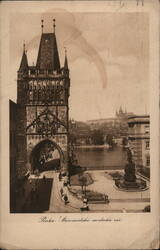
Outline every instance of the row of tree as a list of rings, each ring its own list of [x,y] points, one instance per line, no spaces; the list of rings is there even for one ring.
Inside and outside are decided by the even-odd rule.
[[[100,130],[96,129],[98,130],[89,131],[89,133],[79,134],[78,132],[74,131],[70,131],[70,139],[73,144],[78,144],[81,140],[85,141],[85,144],[102,145],[106,143],[112,146],[114,143],[113,139],[113,135],[111,134],[107,134],[107,135],[101,130]]]

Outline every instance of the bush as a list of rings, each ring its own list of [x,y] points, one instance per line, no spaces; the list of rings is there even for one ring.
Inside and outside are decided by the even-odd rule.
[[[105,195],[101,193],[91,191],[87,191],[86,194],[86,198],[87,196],[88,201],[102,201],[106,200],[107,197]]]
[[[85,185],[87,186],[93,183],[93,180],[90,174],[88,173],[80,173],[83,175],[76,174],[78,175],[71,176],[70,181],[71,185],[75,185],[80,186],[82,185],[81,181],[81,177],[82,179],[84,177],[86,180],[86,184]]]

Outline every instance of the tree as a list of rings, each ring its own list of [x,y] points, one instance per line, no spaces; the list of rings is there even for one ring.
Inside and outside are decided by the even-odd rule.
[[[86,194],[86,190],[87,180],[86,176],[82,175],[79,176],[79,181],[81,185],[82,189],[82,193]]]
[[[128,142],[128,141],[126,137],[124,137],[122,141],[123,146],[126,146]]]
[[[94,145],[100,145],[104,144],[104,134],[102,130],[93,130],[92,135],[91,133],[91,138]]]
[[[109,133],[106,137],[106,143],[107,143],[112,146],[113,146],[114,142],[113,144],[113,136],[110,134]]]

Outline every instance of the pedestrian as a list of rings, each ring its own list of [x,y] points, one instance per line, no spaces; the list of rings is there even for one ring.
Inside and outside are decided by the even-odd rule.
[[[61,171],[59,174],[59,181],[61,181],[62,177]]]
[[[46,183],[46,179],[45,175],[43,175],[43,179],[44,183]]]
[[[64,179],[63,186],[65,186],[65,188],[68,184],[68,179],[66,175]]]
[[[68,196],[65,194],[63,198],[65,203],[65,206],[68,202]]]
[[[86,204],[87,206],[88,201],[86,195],[83,200],[83,204]]]
[[[68,175],[67,185],[68,184],[70,186],[71,186],[70,181],[70,176]]]
[[[61,196],[63,196],[63,188],[60,189]]]
[[[88,203],[83,203],[83,210],[84,210],[88,211],[89,209],[88,205],[86,204]]]
[[[123,207],[122,212],[125,213],[126,211],[125,207],[124,209]]]

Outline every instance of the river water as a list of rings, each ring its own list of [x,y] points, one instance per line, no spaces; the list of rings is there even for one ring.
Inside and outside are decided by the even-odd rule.
[[[78,164],[83,167],[96,168],[108,167],[109,168],[124,168],[124,166],[126,163],[126,152],[120,147],[116,147],[112,150],[108,150],[107,148],[99,148],[95,147],[89,148],[80,148],[80,147],[75,149],[75,153],[78,161]]]

